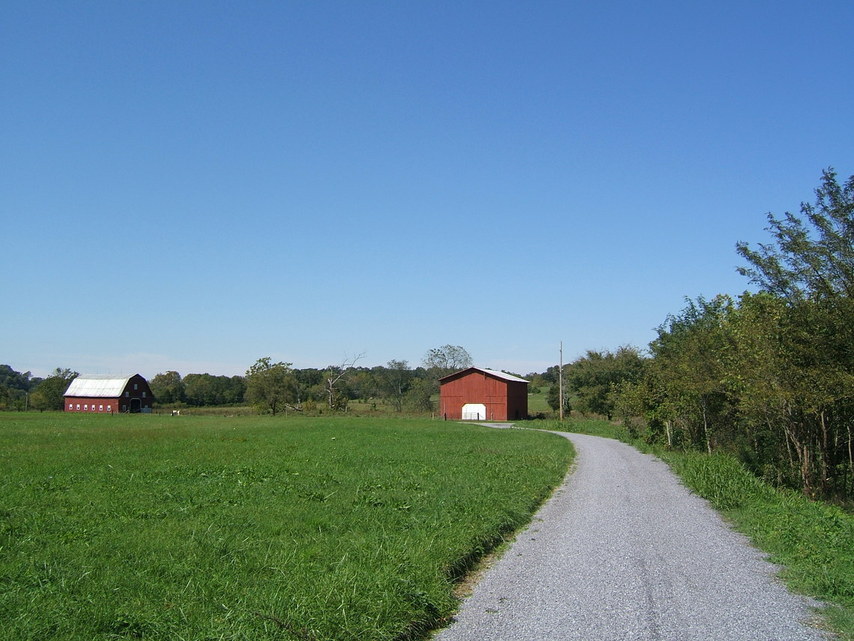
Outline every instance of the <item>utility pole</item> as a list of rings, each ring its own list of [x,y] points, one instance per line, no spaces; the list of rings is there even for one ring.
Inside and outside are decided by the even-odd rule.
[[[559,376],[559,415],[560,421],[564,421],[564,394],[563,371],[563,345],[561,340],[560,345],[560,353]]]

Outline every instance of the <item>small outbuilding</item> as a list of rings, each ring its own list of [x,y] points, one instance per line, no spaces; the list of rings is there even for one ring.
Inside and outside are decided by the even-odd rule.
[[[440,378],[440,409],[444,418],[458,420],[494,420],[501,421],[522,419],[528,416],[528,381],[513,375],[498,371],[475,367],[471,367]]]
[[[148,382],[139,373],[132,376],[120,377],[77,377],[71,383],[65,393],[65,412],[107,413],[150,413],[154,399]]]

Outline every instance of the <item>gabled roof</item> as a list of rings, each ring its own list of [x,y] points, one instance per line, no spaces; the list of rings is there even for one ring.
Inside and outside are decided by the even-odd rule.
[[[451,374],[447,376],[440,378],[439,381],[444,381],[453,377],[457,377],[462,374],[475,371],[483,373],[490,376],[504,380],[515,382],[530,383],[527,380],[504,372],[483,368],[475,367],[471,367]]]
[[[129,381],[134,376],[116,377],[86,377],[80,376],[73,380],[66,391],[64,396],[81,397],[93,397],[116,398],[121,396]]]

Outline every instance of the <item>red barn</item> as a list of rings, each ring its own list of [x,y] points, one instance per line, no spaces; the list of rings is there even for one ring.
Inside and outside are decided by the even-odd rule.
[[[440,378],[440,409],[445,419],[480,420],[497,420],[501,421],[522,419],[527,417],[528,409],[528,381],[503,372],[474,367]]]
[[[126,413],[150,412],[154,398],[148,383],[140,374],[126,377],[78,377],[73,380],[65,393],[65,412]]]

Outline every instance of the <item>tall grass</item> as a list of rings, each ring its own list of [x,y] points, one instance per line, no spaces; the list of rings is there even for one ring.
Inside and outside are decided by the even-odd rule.
[[[5,640],[135,639],[356,640],[415,638],[454,610],[453,583],[473,562],[521,525],[564,476],[572,452],[566,440],[522,430],[498,430],[425,420],[334,419],[44,415],[0,416],[0,616]]]
[[[845,640],[854,641],[854,516],[836,506],[810,500],[799,493],[774,488],[753,475],[734,457],[727,454],[671,451],[652,446],[638,439],[631,439],[622,427],[600,420],[574,420],[561,423],[557,421],[543,422],[543,427],[560,431],[578,432],[620,439],[663,459],[689,488],[709,501],[738,530],[747,535],[758,548],[768,553],[771,561],[782,566],[781,576],[792,589],[830,604],[823,613],[831,628],[840,633]]]

